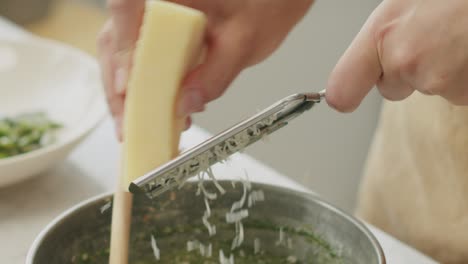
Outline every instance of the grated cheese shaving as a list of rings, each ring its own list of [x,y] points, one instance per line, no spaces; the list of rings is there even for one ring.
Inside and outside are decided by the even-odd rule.
[[[198,241],[199,240],[189,241],[191,240],[187,241],[187,251],[190,252],[196,250],[198,250],[200,255],[204,257],[208,258],[212,257],[212,244],[210,243],[206,246]]]
[[[253,206],[257,202],[259,202],[264,201],[265,197],[264,196],[264,192],[261,190],[254,190],[253,192],[252,190],[248,197],[248,206],[249,208]]]
[[[234,264],[234,257],[231,253],[229,258],[226,258],[222,249],[220,249],[219,254],[219,260],[220,264]]]
[[[240,247],[244,239],[244,232],[243,225],[241,221],[239,221],[235,223],[236,225],[236,235],[233,240],[231,247],[231,250],[236,249],[234,248]]]
[[[208,201],[209,200],[205,198],[204,200],[205,202],[206,210],[202,218],[203,223],[208,230],[209,236],[212,236],[216,234],[216,226],[211,224],[208,220],[208,219],[211,215],[211,212],[210,207]]]
[[[292,243],[292,239],[291,238],[287,238],[287,245],[288,249],[292,249],[293,247]]]
[[[151,245],[153,252],[154,255],[156,260],[159,261],[160,259],[160,251],[158,247],[157,246],[156,240],[152,234],[151,236]]]
[[[284,242],[284,236],[283,227],[280,227],[279,230],[279,238],[277,242],[276,240],[276,244],[277,246],[283,244]]]
[[[256,254],[260,253],[260,240],[259,238],[255,238],[254,241],[254,254]]]
[[[212,171],[211,167],[210,167],[206,169],[206,173],[213,182],[214,184],[221,194],[222,195],[226,193],[226,191],[224,189],[218,182],[214,176],[213,172]]]
[[[212,244],[210,243],[207,248],[206,255],[204,256],[209,258],[212,257]]]
[[[106,211],[111,208],[112,202],[110,201],[108,202],[102,206],[101,205],[100,210],[101,214],[102,214]]]
[[[209,204],[209,200],[214,200],[218,198],[218,193],[208,191],[205,187],[205,177],[207,176],[213,183],[221,195],[225,194],[226,190],[222,187],[216,179],[210,166],[210,159],[215,159],[219,161],[226,161],[230,154],[242,149],[249,144],[252,136],[259,136],[263,127],[267,125],[271,125],[276,119],[276,117],[269,117],[260,124],[247,129],[213,148],[212,150],[206,152],[180,166],[177,171],[172,174],[179,185],[180,189],[185,182],[185,176],[190,173],[196,174],[198,178],[198,182],[196,196],[203,195],[206,209],[201,220],[207,229],[210,237],[216,234],[216,226],[210,223],[208,219],[211,215],[211,210]],[[231,250],[241,246],[244,240],[244,228],[241,221],[249,216],[248,209],[242,209],[247,204],[249,209],[257,202],[264,200],[264,194],[262,190],[251,191],[252,187],[246,171],[244,169],[246,177],[240,179],[243,186],[243,192],[240,199],[232,204],[231,209],[226,215],[226,223],[235,224],[235,236],[232,242]],[[212,248],[211,244],[205,246],[201,243],[197,241],[187,241],[187,251],[199,250],[202,256],[210,257]],[[229,259],[224,256],[224,253],[221,249],[219,255],[221,264],[234,264],[234,257],[231,253]],[[234,189],[236,184],[233,180],[231,183]],[[257,247],[259,247],[259,240],[256,240]]]
[[[297,261],[298,261],[296,256],[288,256],[287,261],[287,263],[291,263],[292,264],[297,263]]]
[[[217,194],[216,193],[208,192],[205,187],[204,184],[204,175],[205,174],[202,173],[198,174],[198,179],[199,179],[197,192],[196,193],[197,196],[203,193],[204,197],[210,199],[210,200],[214,200],[217,198]]]
[[[226,213],[226,222],[229,223],[233,223],[238,222],[249,216],[248,210],[247,209],[243,209],[241,210],[236,212],[232,212]]]
[[[230,211],[231,213],[234,212],[234,211],[242,208],[245,202],[247,190],[247,185],[245,184],[243,184],[243,194],[240,200],[233,203]]]
[[[196,240],[192,241],[188,240],[190,241],[187,241],[187,251],[190,252],[194,250],[198,249],[200,244],[199,241]]]

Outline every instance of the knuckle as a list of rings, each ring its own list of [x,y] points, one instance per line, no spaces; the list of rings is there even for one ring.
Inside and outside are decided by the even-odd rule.
[[[394,45],[392,40],[389,37],[393,31],[397,24],[391,23],[375,31],[375,35],[374,37],[377,44],[379,55],[384,72],[388,75],[392,75],[392,77],[403,78],[411,78],[416,72],[421,60],[420,52],[418,52],[418,45],[417,45],[411,41],[407,41],[399,42],[398,45]]]
[[[101,51],[106,48],[110,45],[112,41],[111,26],[110,21],[108,21],[104,26],[100,32],[98,34],[96,40],[98,50]]]
[[[107,32],[102,32],[98,34],[97,41],[97,46],[99,50],[100,51],[101,51],[110,44],[111,40],[111,37],[109,33]]]
[[[390,53],[389,63],[390,65],[388,66],[391,74],[393,74],[399,78],[412,78],[416,73],[419,64],[420,58],[410,44],[405,44],[393,49]]]
[[[374,40],[378,45],[379,49],[383,49],[385,41],[386,41],[387,37],[389,34],[393,29],[395,25],[393,24],[388,24],[384,26],[379,25],[378,21],[374,19],[369,21],[371,21],[370,27],[372,31],[373,29]]]
[[[244,67],[247,67],[257,57],[262,55],[258,54],[266,51],[267,47],[260,47],[259,43],[262,43],[260,33],[258,33],[252,28],[242,23],[236,21],[236,23],[233,23],[228,30],[232,34],[225,34],[219,38],[220,45],[229,49],[231,53],[236,55],[235,56],[232,61],[240,64]]]

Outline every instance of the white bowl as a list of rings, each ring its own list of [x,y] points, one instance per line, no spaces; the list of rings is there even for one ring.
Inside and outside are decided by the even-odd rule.
[[[12,184],[21,181],[38,174],[64,160],[71,151],[93,130],[106,114],[106,107],[100,79],[98,65],[94,59],[82,52],[54,41],[33,37],[27,37],[16,41],[0,39],[0,116],[14,116],[21,113],[39,111],[46,112],[50,118],[61,123],[64,127],[58,132],[56,141],[52,144],[31,152],[7,158],[0,159],[0,187]]]

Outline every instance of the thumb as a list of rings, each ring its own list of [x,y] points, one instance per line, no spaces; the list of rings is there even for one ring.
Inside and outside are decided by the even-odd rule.
[[[378,51],[373,32],[374,17],[375,18],[375,12],[369,18],[364,25],[351,44],[342,56],[333,70],[329,78],[327,87],[326,96],[327,103],[332,107],[341,112],[352,112],[358,107],[363,99],[368,93],[380,78],[382,71],[379,58]]]
[[[203,111],[205,104],[221,96],[227,88],[244,67],[245,53],[241,47],[244,45],[239,45],[239,41],[236,41],[227,35],[221,37],[208,44],[205,55],[204,61],[190,72],[184,80],[182,90],[182,95],[179,104],[178,115],[182,117],[190,115],[191,113]]]

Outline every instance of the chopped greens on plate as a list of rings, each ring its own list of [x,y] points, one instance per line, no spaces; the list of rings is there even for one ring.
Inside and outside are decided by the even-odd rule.
[[[43,112],[35,112],[33,113],[27,113],[12,117],[0,118],[0,159],[14,156],[32,151],[51,144],[55,141],[55,132],[60,129],[62,125],[52,120]]]

